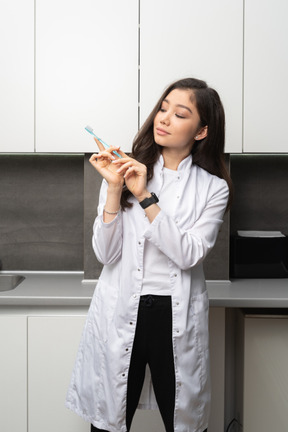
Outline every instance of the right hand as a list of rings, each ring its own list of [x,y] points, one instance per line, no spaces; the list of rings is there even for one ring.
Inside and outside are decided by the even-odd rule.
[[[119,157],[112,152],[115,150],[123,157],[127,157],[127,155],[118,148],[112,146],[107,149],[95,138],[94,138],[99,148],[100,152],[94,154],[90,157],[89,161],[92,165],[102,176],[108,183],[109,185],[114,187],[117,186],[122,188],[124,183],[124,179],[123,174],[117,173],[117,167],[111,162]]]

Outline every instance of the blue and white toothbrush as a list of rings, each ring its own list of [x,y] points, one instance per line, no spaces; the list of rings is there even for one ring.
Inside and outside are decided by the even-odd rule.
[[[85,130],[89,132],[92,135],[99,141],[103,144],[104,147],[108,149],[109,147],[110,149],[110,146],[102,140],[102,139],[95,135],[95,133],[94,133],[92,128],[91,127],[87,125],[85,128]],[[114,151],[112,152],[120,158],[122,158],[122,156],[116,151]]]

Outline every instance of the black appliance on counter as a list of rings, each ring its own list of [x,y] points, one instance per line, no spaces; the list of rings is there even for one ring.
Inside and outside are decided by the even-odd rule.
[[[288,277],[288,237],[280,232],[276,231],[237,231],[236,234],[231,235],[230,248],[230,278],[284,278]]]

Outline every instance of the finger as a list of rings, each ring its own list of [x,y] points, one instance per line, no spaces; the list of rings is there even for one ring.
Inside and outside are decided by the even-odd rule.
[[[130,176],[135,174],[136,172],[136,168],[132,166],[128,168],[125,173],[123,177],[126,179],[128,179]]]
[[[123,157],[128,158],[128,156],[122,151],[121,151],[119,146],[115,147],[117,146],[115,146],[106,147],[106,150],[112,153],[113,151],[113,153],[117,158],[118,159],[125,158]]]
[[[133,161],[131,160],[126,161],[128,162],[124,162],[121,160],[122,161],[121,164],[120,168],[117,169],[117,172],[124,172],[126,171],[133,166]],[[115,163],[113,160],[113,164]]]
[[[129,157],[125,157],[127,158],[122,158],[120,159],[118,158],[113,161],[113,164],[118,165],[121,167],[126,165],[128,163],[132,164],[134,162],[135,164],[135,160]]]
[[[89,159],[89,162],[92,163],[97,162],[97,157],[98,159],[99,155],[98,153],[94,153],[94,155],[93,153]]]
[[[115,159],[117,158],[118,160],[122,158],[121,154],[119,153],[120,149],[119,145],[118,147],[114,146],[110,146],[109,148],[106,148],[106,150],[112,153],[115,157]]]
[[[100,151],[106,150],[105,149],[105,148],[103,144],[95,137],[94,138],[94,139]]]
[[[120,159],[119,158],[114,162],[117,163],[117,162],[123,164],[129,161],[133,160],[135,161],[133,158],[129,157],[126,155],[127,156]]]
[[[123,158],[128,158],[129,156],[120,149],[120,146],[117,151],[122,157]]]
[[[108,159],[111,161],[114,161],[116,159],[115,155],[114,155],[112,150],[110,150],[110,148],[108,149],[103,150],[105,151],[99,152],[98,158],[99,157],[100,157]]]

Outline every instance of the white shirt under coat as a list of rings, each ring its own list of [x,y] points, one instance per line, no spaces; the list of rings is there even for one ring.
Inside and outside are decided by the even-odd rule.
[[[161,210],[151,224],[135,198],[131,198],[134,207],[121,213],[110,223],[104,223],[102,217],[107,191],[107,183],[103,181],[100,193],[98,215],[95,221],[92,244],[97,258],[104,266],[93,295],[81,341],[66,401],[68,407],[98,428],[114,432],[126,432],[126,397],[128,373],[144,273],[143,265],[145,245],[149,242],[167,257],[169,273],[169,291],[172,297],[173,328],[172,332],[176,381],[176,392],[174,422],[175,432],[201,432],[208,427],[210,397],[208,313],[209,305],[202,262],[214,245],[223,219],[228,197],[228,187],[225,181],[192,164],[192,156],[188,157],[179,164],[169,205],[161,207],[161,191],[163,183],[164,162],[161,155],[154,168],[154,175],[147,188],[159,196]],[[148,369],[140,402],[139,408],[156,408],[156,403]]]
[[[141,294],[171,295],[170,277],[169,262],[169,258],[155,246],[151,241],[146,241],[144,244],[143,271],[143,277]],[[177,204],[177,197],[179,193],[179,175],[178,171],[172,170],[164,167],[162,171],[163,180],[161,189],[158,195],[159,202],[158,204],[163,211],[169,216],[174,217]]]

